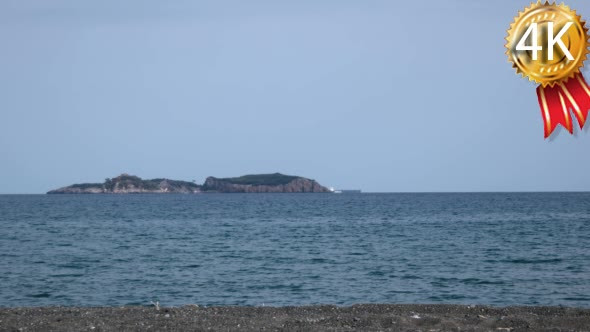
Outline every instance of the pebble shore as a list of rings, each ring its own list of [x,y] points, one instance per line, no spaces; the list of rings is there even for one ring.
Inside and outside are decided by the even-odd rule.
[[[43,307],[0,308],[0,331],[208,331],[382,331],[536,331],[590,331],[590,309],[558,307],[498,307],[446,305],[356,305],[348,307],[325,306],[277,307],[205,307],[194,305],[167,308],[154,306],[138,307]]]

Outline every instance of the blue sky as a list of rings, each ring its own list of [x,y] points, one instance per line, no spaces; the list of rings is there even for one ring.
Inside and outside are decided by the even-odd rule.
[[[590,190],[590,130],[577,131],[575,137],[563,130],[544,141],[543,126],[533,84],[515,75],[504,53],[503,40],[510,22],[527,1],[364,1],[309,0],[295,1],[155,1],[3,0],[0,6],[0,193],[38,193],[76,182],[96,182],[126,172],[146,178],[159,177],[202,181],[209,175],[221,177],[253,173],[279,172],[306,176],[338,188],[360,188],[366,191],[501,191]],[[590,2],[579,0],[567,2],[585,18],[590,18]]]

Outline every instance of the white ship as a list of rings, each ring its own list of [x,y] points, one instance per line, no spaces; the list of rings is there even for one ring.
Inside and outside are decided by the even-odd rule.
[[[339,194],[358,194],[363,192],[359,189],[358,189],[338,190],[332,187],[329,188],[329,189],[332,193]]]

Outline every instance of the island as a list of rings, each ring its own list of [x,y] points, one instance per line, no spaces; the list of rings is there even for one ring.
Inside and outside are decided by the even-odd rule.
[[[185,194],[208,193],[328,193],[333,192],[314,180],[298,176],[292,176],[279,173],[271,174],[258,174],[229,178],[208,177],[202,185],[193,182],[174,180],[163,178],[145,180],[137,176],[126,174],[122,174],[113,178],[108,178],[102,183],[89,183],[75,184],[47,192],[47,194],[122,194],[155,193],[180,193]]]

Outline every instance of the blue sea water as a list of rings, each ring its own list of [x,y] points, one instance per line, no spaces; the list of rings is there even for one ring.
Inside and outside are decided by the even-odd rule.
[[[153,300],[167,306],[188,304],[215,305],[274,305],[385,303],[446,303],[502,305],[558,305],[590,307],[590,193],[459,193],[453,194],[244,194],[163,195],[0,195],[0,306],[84,305],[88,306],[147,305]]]

